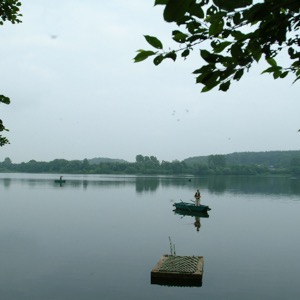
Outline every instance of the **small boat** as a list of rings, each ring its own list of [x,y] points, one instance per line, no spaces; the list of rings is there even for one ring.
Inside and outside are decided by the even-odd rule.
[[[62,180],[63,176],[60,176],[60,178],[56,180],[53,181],[56,183],[60,183],[61,184],[66,182],[67,181],[63,179]]]
[[[212,209],[205,205],[201,205],[197,206],[193,203],[181,202],[177,202],[179,203],[174,203],[173,206],[175,206],[176,210],[178,210],[190,212],[206,212]]]
[[[59,179],[58,180],[54,180],[55,183],[65,183],[66,181],[67,180]]]

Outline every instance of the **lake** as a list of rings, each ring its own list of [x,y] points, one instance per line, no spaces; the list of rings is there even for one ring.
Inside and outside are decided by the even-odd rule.
[[[230,300],[259,299],[300,299],[300,264],[299,260],[300,246],[299,232],[300,220],[300,179],[282,178],[230,177],[195,178],[181,177],[154,177],[87,175],[63,175],[67,183],[61,184],[53,182],[62,174],[0,174],[0,298],[6,300],[45,300],[168,299],[226,299]],[[204,256],[204,273],[201,287],[182,287],[151,284],[150,274],[161,256],[171,252],[169,236],[178,256]],[[178,215],[173,212],[173,203],[179,201],[190,201],[198,187],[202,195],[201,203],[210,206],[209,218],[200,218],[200,224],[195,224],[195,217]]]

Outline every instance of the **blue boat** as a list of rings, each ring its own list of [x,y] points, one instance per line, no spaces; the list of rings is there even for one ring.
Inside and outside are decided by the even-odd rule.
[[[175,206],[176,210],[178,210],[190,212],[207,212],[212,209],[205,205],[201,205],[197,206],[193,203],[189,203],[185,202],[180,201],[182,202],[174,203],[173,206]]]

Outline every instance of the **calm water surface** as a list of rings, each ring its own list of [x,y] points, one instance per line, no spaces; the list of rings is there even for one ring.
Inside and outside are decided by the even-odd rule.
[[[300,265],[299,261],[300,245],[299,233],[300,219],[300,181],[283,178],[192,178],[190,182],[186,177],[152,177],[83,175],[65,175],[66,183],[61,186],[53,182],[60,175],[22,174],[0,174],[0,298],[6,300],[38,300],[173,299],[273,299],[300,300]],[[176,287],[153,285],[150,280],[151,269],[156,265],[161,255],[170,253],[169,236],[175,245],[177,255],[195,255],[204,257],[204,268],[203,283],[201,287]],[[197,187],[202,192],[201,202],[212,207],[208,218],[200,218],[200,228],[195,227],[195,217],[174,215],[172,204],[176,201],[190,201]]]

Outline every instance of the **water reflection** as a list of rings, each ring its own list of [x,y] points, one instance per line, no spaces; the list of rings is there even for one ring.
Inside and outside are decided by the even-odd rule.
[[[282,177],[228,176],[192,177],[186,177],[150,176],[146,177],[142,176],[113,176],[91,175],[64,175],[66,182],[60,184],[55,182],[56,174],[0,174],[0,184],[9,189],[14,184],[28,185],[32,188],[38,186],[53,186],[69,188],[84,188],[82,189],[107,187],[120,188],[134,186],[136,193],[140,194],[145,193],[155,193],[159,188],[174,187],[179,188],[207,190],[210,194],[223,194],[227,192],[234,193],[272,195],[272,194],[293,195],[300,195],[300,179],[293,179]]]
[[[201,227],[201,218],[209,218],[209,214],[206,212],[192,212],[184,211],[176,209],[172,211],[175,212],[173,213],[181,216],[181,219],[187,216],[188,217],[192,217],[194,220],[193,224],[195,227],[198,233]]]
[[[150,178],[145,178],[141,177],[143,178],[136,178],[136,182],[135,183],[136,187],[136,191],[137,193],[150,192],[155,192],[158,188],[160,184],[160,178],[156,177],[151,177],[151,180],[148,179]]]
[[[121,294],[124,300],[139,299],[142,293],[145,299],[233,299],[299,299],[299,269],[296,263],[300,249],[298,234],[300,197],[291,195],[299,195],[299,181],[285,178],[212,178],[175,178],[171,177],[99,176],[64,175],[67,183],[62,187],[54,184],[55,174],[0,174],[0,219],[1,269],[0,273],[1,295],[4,300],[25,299],[38,300],[42,299],[71,300],[96,299],[119,299]],[[167,238],[170,234],[175,239],[178,255],[204,256],[206,272],[202,288],[175,288],[152,286],[149,281],[149,273],[161,256],[168,251],[165,246]],[[207,214],[198,215],[173,211],[171,198],[191,198],[196,188],[200,188],[213,210]],[[288,218],[278,220],[284,210]]]
[[[9,188],[11,184],[11,179],[9,178],[4,178],[3,180],[3,184],[5,188]]]
[[[291,193],[294,194],[300,194],[300,180],[298,179],[290,179],[290,183]]]
[[[226,190],[227,185],[227,181],[223,179],[225,178],[224,177],[218,176],[212,176],[214,177],[210,177],[207,183],[207,187],[210,192],[215,193],[224,193]]]

